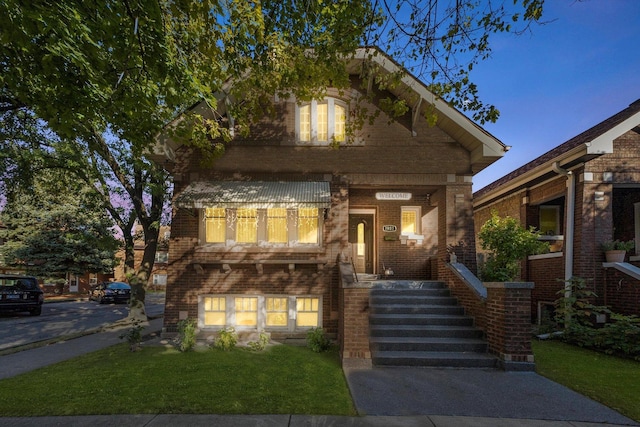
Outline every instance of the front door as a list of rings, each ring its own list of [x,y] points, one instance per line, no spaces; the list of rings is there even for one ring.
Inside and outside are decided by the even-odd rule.
[[[356,273],[374,273],[374,261],[373,257],[374,249],[374,214],[349,213],[349,241],[352,245],[352,257],[355,267]]]

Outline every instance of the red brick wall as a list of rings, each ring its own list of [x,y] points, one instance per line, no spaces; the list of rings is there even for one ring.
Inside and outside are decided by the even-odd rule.
[[[487,322],[486,331],[490,352],[496,354],[505,362],[533,362],[533,354],[531,348],[530,295],[530,284],[522,283],[497,283],[495,284],[487,284],[487,295],[486,312]]]
[[[564,288],[564,256],[557,257],[537,259],[527,261],[529,274],[527,280],[536,284],[532,291],[531,296],[531,307],[532,321],[537,321],[537,309],[539,301],[548,302],[553,302],[562,296],[557,293]]]
[[[369,288],[342,288],[340,299],[343,318],[340,323],[340,339],[342,358],[345,359],[353,358],[366,359],[371,359],[371,352],[369,346]]]

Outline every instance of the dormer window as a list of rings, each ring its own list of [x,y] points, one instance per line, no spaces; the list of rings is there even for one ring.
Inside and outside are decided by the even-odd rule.
[[[308,144],[328,145],[333,142],[344,142],[346,139],[346,121],[347,109],[345,103],[336,99],[328,98],[320,101],[315,100],[308,103],[302,104],[297,106],[296,124],[296,131],[299,143]]]

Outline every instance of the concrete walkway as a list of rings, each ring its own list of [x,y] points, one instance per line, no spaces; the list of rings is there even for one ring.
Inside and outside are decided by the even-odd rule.
[[[392,427],[396,426],[445,427],[500,427],[505,426],[540,427],[590,427],[604,425],[640,425],[615,411],[534,373],[526,372],[506,372],[494,370],[410,368],[375,368],[347,367],[344,372],[360,417],[292,415],[213,415],[167,414],[16,418],[0,417],[0,426],[62,426],[95,427],[116,425],[120,427],[193,426],[250,426],[281,427],[315,426]],[[81,337],[11,354],[0,356],[0,380],[119,343],[122,330],[92,333]],[[162,326],[162,318],[151,321],[144,334],[158,334]],[[152,340],[144,345],[154,345]]]

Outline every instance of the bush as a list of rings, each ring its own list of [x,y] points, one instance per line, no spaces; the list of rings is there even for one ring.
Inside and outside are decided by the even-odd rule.
[[[331,341],[327,338],[323,329],[319,327],[318,328],[314,328],[308,331],[306,341],[307,339],[307,347],[313,351],[317,353],[323,352],[328,350],[331,345]]]
[[[216,341],[215,339],[214,347],[225,351],[229,351],[236,346],[238,337],[236,332],[233,327],[227,327],[219,332]]]
[[[258,341],[251,341],[247,343],[248,348],[253,351],[263,351],[266,347],[268,344],[270,340],[269,336],[265,333],[261,331]]]
[[[142,332],[144,328],[138,322],[134,322],[133,326],[129,329],[121,334],[119,337],[121,339],[126,339],[129,344],[130,351],[134,352],[138,351],[140,347],[140,343],[142,339]]]
[[[565,326],[564,333],[560,336],[563,341],[577,346],[591,349],[614,355],[630,357],[640,361],[640,318],[612,313],[607,307],[597,306],[590,302],[597,295],[586,288],[586,280],[574,276],[569,282],[571,290],[571,297],[564,297],[565,290],[559,291],[563,296],[556,301],[556,321],[560,324]],[[600,328],[594,328],[592,320],[594,315],[609,314],[611,321]]]
[[[190,351],[195,347],[196,341],[196,333],[197,327],[195,319],[186,318],[182,320],[178,323],[179,337],[179,348],[181,352],[185,352]]]
[[[480,268],[480,276],[483,281],[511,281],[518,278],[520,265],[520,261],[529,255],[548,252],[549,246],[547,242],[538,241],[540,234],[532,227],[528,230],[521,226],[516,219],[508,216],[501,218],[496,211],[492,211],[491,218],[482,226],[478,235],[483,249],[489,251],[487,259]]]

